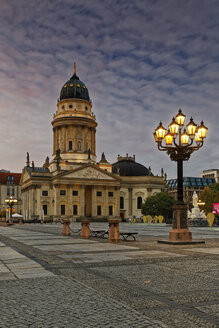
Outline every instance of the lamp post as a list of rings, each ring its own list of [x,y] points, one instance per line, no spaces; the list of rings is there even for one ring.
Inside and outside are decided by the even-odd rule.
[[[175,242],[192,241],[192,235],[188,228],[187,207],[183,200],[183,161],[188,161],[192,153],[202,147],[208,130],[202,121],[198,127],[194,122],[192,117],[186,126],[184,126],[185,117],[180,108],[178,113],[172,120],[166,131],[161,122],[154,133],[155,140],[160,151],[166,151],[172,161],[177,161],[177,202],[173,209],[173,214],[172,229],[169,234],[169,241]],[[165,144],[163,144],[163,140],[165,140]]]
[[[17,199],[12,197],[11,195],[9,198],[5,199],[6,204],[10,207],[10,213],[9,220],[9,224],[13,224],[12,215],[12,210],[13,206],[17,203]]]

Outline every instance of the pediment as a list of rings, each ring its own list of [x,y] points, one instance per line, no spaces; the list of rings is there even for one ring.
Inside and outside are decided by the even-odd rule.
[[[20,185],[21,185],[26,181],[30,179],[30,175],[28,173],[25,168],[24,168],[22,173],[20,181]]]
[[[113,181],[117,180],[108,173],[102,172],[101,171],[101,170],[93,167],[87,166],[89,167],[79,169],[74,171],[75,172],[67,172],[69,173],[65,174],[65,178],[73,178],[86,179],[105,180],[109,180]]]

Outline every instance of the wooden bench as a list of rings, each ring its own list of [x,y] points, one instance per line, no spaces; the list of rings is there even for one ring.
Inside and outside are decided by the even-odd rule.
[[[137,232],[120,232],[120,236],[122,236],[124,241],[127,241],[129,237],[132,237],[135,242],[136,240],[135,235],[139,235],[138,234]]]
[[[108,231],[102,230],[91,230],[91,236],[93,237],[97,237],[104,238],[106,234],[107,235],[108,235]]]

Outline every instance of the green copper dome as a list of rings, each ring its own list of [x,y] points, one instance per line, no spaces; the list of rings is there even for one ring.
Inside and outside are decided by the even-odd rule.
[[[74,64],[74,73],[70,80],[65,83],[61,90],[60,95],[60,100],[72,98],[76,98],[85,100],[90,102],[89,93],[87,88],[83,82],[82,82],[76,74],[76,67]]]

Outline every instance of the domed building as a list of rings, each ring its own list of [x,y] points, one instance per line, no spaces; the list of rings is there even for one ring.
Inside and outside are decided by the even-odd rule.
[[[112,164],[112,173],[119,174],[120,180],[120,219],[126,219],[134,214],[138,219],[141,215],[141,206],[147,197],[153,194],[164,190],[165,183],[163,177],[154,177],[151,171],[151,167],[147,168],[141,164],[135,161],[135,155],[132,157],[127,155],[126,153],[126,157],[118,156],[116,163]]]
[[[27,153],[27,161],[22,173],[21,182],[23,214],[26,219],[43,217],[47,219],[70,218],[77,220],[87,217],[97,220],[104,220],[108,218],[119,217],[126,219],[132,215],[141,216],[141,203],[150,195],[164,189],[165,183],[163,177],[154,177],[150,169],[136,162],[134,156],[118,157],[117,163],[110,164],[103,153],[100,161],[96,162],[96,131],[97,125],[96,118],[92,110],[92,104],[87,87],[79,78],[76,73],[76,67],[74,63],[74,71],[72,77],[62,86],[57,105],[57,109],[53,116],[52,124],[53,130],[53,150],[51,160],[47,157],[42,167],[35,167],[34,162],[30,163],[29,153]]]

